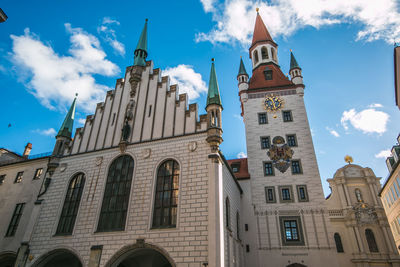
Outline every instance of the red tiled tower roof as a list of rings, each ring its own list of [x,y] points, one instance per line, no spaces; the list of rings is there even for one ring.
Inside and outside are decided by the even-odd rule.
[[[264,23],[261,17],[257,11],[257,15],[254,29],[252,43],[251,47],[253,47],[256,43],[263,42],[271,42],[274,46],[278,46],[277,45],[273,40]]]
[[[294,86],[294,85],[282,72],[280,68],[276,64],[270,63],[268,64],[263,64],[259,66],[254,70],[251,78],[249,82],[249,89],[266,89],[272,87],[283,87]],[[270,80],[266,80],[265,77],[264,72],[266,68],[272,70],[272,79]]]
[[[250,179],[250,175],[248,171],[248,167],[247,158],[239,158],[241,159],[238,159],[226,160],[232,169],[232,164],[237,164],[238,166],[238,172],[234,173],[236,178],[240,180],[241,179]]]

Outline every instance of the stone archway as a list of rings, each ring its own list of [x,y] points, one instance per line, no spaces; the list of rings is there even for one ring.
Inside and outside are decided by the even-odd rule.
[[[15,253],[9,252],[5,252],[7,253],[1,253],[0,256],[0,266],[5,267],[13,267],[17,256]]]
[[[129,245],[123,248],[114,255],[104,267],[176,267],[175,263],[165,250],[156,246],[139,241],[139,242],[133,245]]]
[[[69,250],[65,249],[58,249],[49,252],[40,257],[33,265],[35,267],[81,267],[83,266],[79,258],[76,254]]]

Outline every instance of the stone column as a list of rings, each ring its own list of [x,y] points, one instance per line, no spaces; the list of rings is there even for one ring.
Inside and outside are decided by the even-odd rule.
[[[223,233],[224,235],[223,226],[223,199],[222,176],[222,168],[219,155],[217,153],[213,153],[208,156],[209,157],[209,161],[208,188],[208,260],[208,266],[218,266],[225,267],[223,248],[224,249],[223,239],[224,240]]]

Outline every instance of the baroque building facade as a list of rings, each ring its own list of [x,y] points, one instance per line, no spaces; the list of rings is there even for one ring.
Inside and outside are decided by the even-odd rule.
[[[274,266],[399,266],[391,235],[381,236],[379,231],[387,231],[387,223],[376,195],[380,185],[372,171],[351,164],[339,170],[331,181],[332,196],[325,201],[303,98],[304,88],[302,70],[291,52],[290,79],[283,74],[279,66],[277,45],[271,37],[258,12],[250,52],[252,63],[252,74],[250,79],[241,58],[238,76],[240,101],[245,128],[248,158],[227,161],[219,147],[222,142],[222,105],[214,60],[211,65],[205,114],[198,116],[198,104],[188,104],[187,94],[179,94],[179,85],[171,85],[168,78],[147,59],[147,20],[140,36],[134,55],[134,65],[126,68],[125,77],[118,79],[114,90],[107,92],[105,101],[98,104],[94,114],[87,116],[84,126],[72,133],[76,105],[80,104],[75,98],[56,137],[53,153],[34,159],[21,157],[5,150],[0,157],[0,213],[2,217],[0,229],[4,236],[0,240],[0,266],[71,267],[85,266],[136,267]],[[352,235],[351,229],[363,212],[374,215],[368,221],[362,216],[362,224],[375,233],[375,242],[379,252],[365,246],[371,241],[361,241],[363,228],[358,227],[358,235]],[[344,202],[337,180],[344,180],[346,187],[361,183],[362,201]],[[359,170],[358,180],[346,172],[349,167]],[[352,202],[357,207],[361,206],[361,213],[352,212]],[[336,233],[342,237],[342,250],[338,241]],[[371,183],[375,191],[367,191]]]

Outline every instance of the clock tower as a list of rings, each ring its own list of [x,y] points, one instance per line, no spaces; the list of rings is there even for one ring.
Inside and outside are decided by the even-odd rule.
[[[278,58],[278,46],[271,37],[261,17],[257,12],[252,43],[249,52],[252,65],[252,74],[250,80],[241,58],[238,77],[239,89],[243,120],[245,124],[249,172],[251,177],[249,189],[251,192],[249,201],[254,208],[247,218],[249,225],[249,257],[246,266],[337,266],[334,247],[335,246],[327,212],[313,143],[303,97],[305,85],[303,83],[302,71],[291,51],[290,79],[284,75],[280,68]]]

